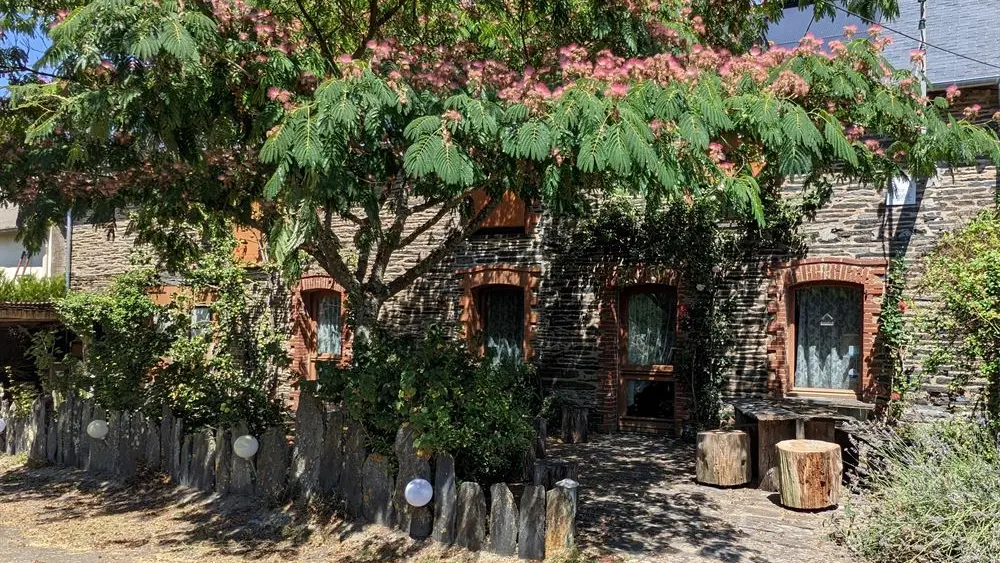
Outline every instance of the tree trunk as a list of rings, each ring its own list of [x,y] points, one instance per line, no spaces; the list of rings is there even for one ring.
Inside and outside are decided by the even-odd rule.
[[[749,436],[745,432],[738,430],[715,430],[699,432],[697,437],[696,478],[699,483],[723,486],[732,486],[743,485],[750,482],[752,473]]]
[[[373,330],[378,324],[378,317],[381,309],[384,304],[384,300],[363,290],[351,300],[349,307],[351,314],[353,334],[353,346],[363,345],[369,341]]]
[[[569,444],[587,442],[588,418],[588,412],[587,408],[564,406],[562,410],[562,439],[564,443]]]
[[[818,509],[827,508],[838,504],[841,490],[842,470],[842,458],[841,449],[838,444],[813,440],[786,440],[777,444],[780,472],[780,494],[782,506],[798,509]]]

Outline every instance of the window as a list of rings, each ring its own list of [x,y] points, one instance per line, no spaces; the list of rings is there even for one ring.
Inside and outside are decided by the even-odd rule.
[[[793,389],[815,389],[853,391],[858,390],[861,365],[863,294],[861,288],[849,286],[824,285],[799,288],[794,293],[795,317],[794,380]]]
[[[674,418],[674,383],[669,381],[647,380],[634,380],[625,381],[625,416],[641,418],[670,419]]]
[[[207,305],[196,305],[191,310],[191,321],[190,336],[194,337],[208,332],[210,328],[211,316],[211,307]]]
[[[886,193],[886,206],[916,205],[916,181],[911,178],[907,175],[903,174],[892,179],[889,183]]]
[[[321,357],[326,356],[339,356],[342,351],[341,300],[341,294],[333,292],[320,294],[315,297],[314,317],[316,326],[316,354]]]
[[[627,336],[626,343],[628,364],[641,366],[668,365],[672,363],[672,354],[675,337],[676,309],[676,291],[671,288],[650,290],[646,289],[632,292],[626,295]]]
[[[487,352],[493,356],[496,361],[523,361],[524,327],[524,290],[519,287],[487,287],[480,292],[480,302],[484,344]]]

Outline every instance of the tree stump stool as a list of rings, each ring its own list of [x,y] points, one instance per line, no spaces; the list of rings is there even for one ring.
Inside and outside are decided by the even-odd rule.
[[[785,440],[777,444],[779,459],[780,483],[780,496],[781,504],[787,507],[798,509],[821,509],[837,505],[839,501],[843,471],[841,447],[835,443],[812,440]]]
[[[564,443],[569,444],[582,443],[587,442],[588,422],[588,409],[584,407],[563,406],[562,411],[562,439]]]
[[[751,479],[752,473],[749,436],[744,431],[720,429],[716,430],[699,432],[697,436],[696,479],[699,483],[721,486],[734,486],[747,484]]]

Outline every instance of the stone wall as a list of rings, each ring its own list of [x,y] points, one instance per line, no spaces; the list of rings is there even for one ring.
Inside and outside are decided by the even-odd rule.
[[[114,231],[105,226],[88,223],[81,221],[73,225],[71,256],[70,287],[75,290],[97,289],[106,287],[114,277],[131,269],[132,253],[135,247],[134,237],[125,234],[121,224]]]
[[[837,261],[852,260],[866,268],[859,279],[868,279],[865,324],[869,340],[874,342],[885,266],[891,256],[903,256],[909,266],[908,289],[918,308],[932,305],[932,297],[918,294],[921,260],[943,233],[956,229],[995,201],[998,179],[995,167],[983,166],[942,172],[936,179],[918,184],[913,205],[887,206],[884,192],[870,186],[846,184],[836,186],[831,202],[800,228],[804,246],[798,253],[764,253],[725,272],[722,283],[735,305],[731,328],[735,341],[726,392],[730,396],[762,396],[786,390],[780,357],[786,322],[779,315],[789,290],[780,274],[797,260],[830,265],[817,267],[816,279],[840,279],[823,268],[838,268]],[[618,324],[607,325],[608,314],[614,317],[617,286],[609,286],[617,265],[613,257],[584,255],[567,243],[557,220],[535,205],[535,222],[523,233],[486,233],[474,235],[453,253],[385,306],[382,319],[400,331],[418,332],[429,322],[439,323],[456,337],[461,337],[469,306],[466,288],[469,275],[494,269],[536,272],[530,288],[533,303],[530,320],[532,363],[536,366],[546,391],[558,394],[564,402],[595,408],[591,422],[609,430],[616,427]],[[73,288],[98,287],[128,267],[131,239],[121,234],[109,239],[107,232],[87,224],[74,227],[73,254]],[[282,323],[289,327],[293,371],[288,380],[308,375],[309,335],[301,331],[307,316],[301,299],[308,288],[300,287],[274,301]],[[948,374],[922,378],[923,388],[918,400],[926,414],[941,412],[955,401],[967,402],[978,389],[973,385],[963,398],[948,395]],[[440,241],[446,224],[394,255],[388,273],[390,279],[406,270]],[[931,340],[923,336],[907,362],[916,372]],[[872,381],[879,381],[881,360],[874,352],[865,359],[865,371]],[[683,413],[686,378],[679,374],[675,411]],[[797,195],[794,186],[788,187],[788,198]],[[283,392],[295,394],[287,384]],[[861,397],[870,401],[874,393]],[[328,278],[329,289],[337,290]]]
[[[0,454],[26,454],[31,461],[61,465],[126,480],[150,470],[167,474],[173,484],[211,493],[252,497],[278,504],[293,498],[307,502],[323,499],[341,501],[349,517],[399,529],[418,541],[430,538],[440,543],[538,561],[575,546],[577,498],[576,466],[567,462],[535,461],[533,449],[525,454],[527,482],[513,484],[520,498],[516,498],[507,483],[493,484],[488,490],[473,482],[458,482],[452,456],[440,452],[432,459],[418,454],[412,429],[400,428],[395,440],[395,462],[369,451],[364,428],[308,394],[300,398],[292,436],[285,427],[270,427],[256,437],[259,448],[249,460],[235,456],[234,440],[250,433],[244,423],[228,428],[190,428],[166,411],[156,420],[140,413],[109,412],[71,393],[55,410],[44,398],[37,399],[29,417],[14,417],[8,405],[0,406],[0,416],[8,425],[0,435]],[[433,502],[417,508],[406,501],[406,488],[417,478],[431,483]],[[106,421],[109,433],[101,440],[88,436],[87,427],[96,420]]]
[[[784,321],[776,317],[777,305],[773,300],[778,272],[788,263],[821,259],[845,259],[870,263],[875,275],[885,277],[878,264],[886,265],[892,256],[902,256],[908,268],[906,293],[917,305],[906,314],[912,319],[918,310],[933,305],[933,297],[920,292],[922,260],[933,248],[943,234],[961,227],[982,210],[992,207],[997,192],[998,170],[991,166],[961,168],[953,171],[941,170],[937,178],[917,184],[915,205],[886,206],[885,193],[871,186],[839,185],[835,187],[833,200],[800,228],[805,247],[798,254],[762,254],[759,261],[744,263],[726,281],[739,303],[732,321],[732,329],[738,340],[733,353],[734,364],[729,383],[729,393],[733,395],[765,395],[774,377],[774,351],[768,347]],[[931,340],[925,335],[917,335],[917,348],[911,351],[906,368],[914,370],[922,380],[922,389],[917,401],[924,406],[946,407],[951,402],[943,385],[948,376],[920,377],[920,364],[925,357]],[[881,306],[879,290],[872,304]],[[879,369],[876,358],[872,368]],[[970,394],[978,390],[970,387]]]

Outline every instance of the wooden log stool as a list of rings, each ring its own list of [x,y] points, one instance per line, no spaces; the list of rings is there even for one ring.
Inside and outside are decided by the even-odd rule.
[[[780,496],[781,504],[787,507],[797,509],[821,509],[838,505],[841,491],[843,470],[841,448],[838,444],[815,440],[785,440],[777,444],[779,459],[780,483]]]
[[[721,486],[735,486],[747,484],[751,479],[752,473],[749,436],[744,432],[739,430],[721,429],[717,430],[699,432],[697,436],[696,479],[699,483]]]

